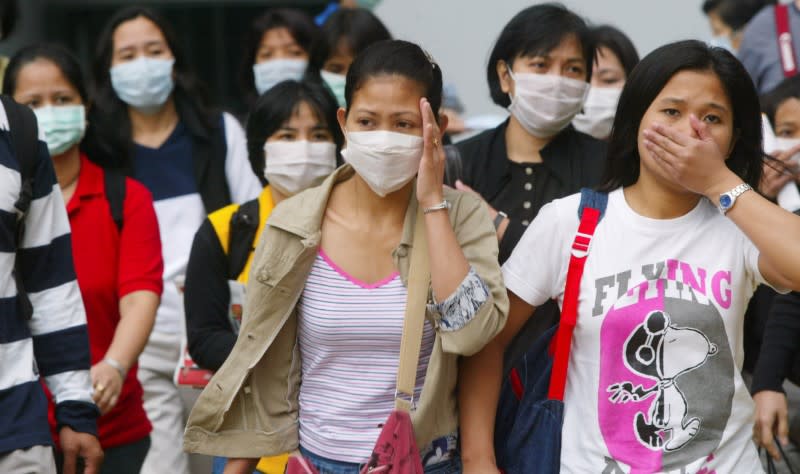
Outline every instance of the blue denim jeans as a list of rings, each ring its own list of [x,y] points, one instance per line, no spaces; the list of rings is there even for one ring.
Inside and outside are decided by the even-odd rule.
[[[305,449],[301,446],[300,451],[304,457],[312,463],[318,470],[320,474],[358,474],[363,467],[363,464],[351,463],[343,462],[332,460],[316,455]],[[451,459],[424,468],[425,474],[461,474],[462,468],[460,457],[457,456]]]

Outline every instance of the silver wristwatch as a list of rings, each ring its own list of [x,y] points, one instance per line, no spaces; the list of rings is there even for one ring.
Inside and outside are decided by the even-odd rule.
[[[730,191],[727,192],[720,195],[719,202],[719,209],[722,214],[726,215],[729,210],[733,207],[738,197],[748,191],[752,190],[752,187],[748,184],[744,183],[737,186]]]

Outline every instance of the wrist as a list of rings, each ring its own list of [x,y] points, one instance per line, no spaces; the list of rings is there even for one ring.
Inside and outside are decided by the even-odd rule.
[[[443,194],[439,194],[432,196],[423,198],[419,200],[419,204],[422,208],[424,210],[438,205],[445,201]]]
[[[115,359],[107,356],[103,360],[104,363],[115,369],[120,376],[123,383],[127,376],[128,369],[122,363]]]
[[[721,195],[730,191],[739,185],[744,183],[743,180],[732,172],[731,171],[728,175],[718,181],[707,189],[703,195],[716,205],[719,206],[719,199]]]

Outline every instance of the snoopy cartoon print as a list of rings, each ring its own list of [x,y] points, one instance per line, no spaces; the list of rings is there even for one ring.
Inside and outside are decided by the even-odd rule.
[[[628,381],[614,383],[607,387],[610,402],[617,404],[642,401],[654,397],[647,414],[638,411],[634,419],[634,428],[637,438],[641,444],[655,451],[674,452],[685,446],[697,435],[701,425],[701,418],[690,416],[690,406],[679,386],[680,376],[700,367],[712,356],[717,353],[717,347],[698,329],[673,325],[668,312],[656,310],[648,313],[642,324],[636,326],[624,344],[623,355],[626,367],[634,373],[654,381],[650,387]]]

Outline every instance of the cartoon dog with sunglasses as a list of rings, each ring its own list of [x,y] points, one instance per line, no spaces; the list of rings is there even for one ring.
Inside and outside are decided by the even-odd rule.
[[[693,439],[700,429],[701,421],[699,417],[689,417],[689,408],[686,398],[677,384],[678,377],[703,365],[719,349],[698,329],[675,326],[671,321],[669,314],[663,311],[652,311],[646,317],[643,323],[637,326],[626,341],[623,349],[626,366],[635,373],[654,380],[655,384],[648,388],[626,381],[613,384],[608,387],[609,401],[616,404],[641,401],[655,396],[647,414],[637,412],[634,422],[634,429],[640,442],[652,450],[669,452],[679,450]]]

